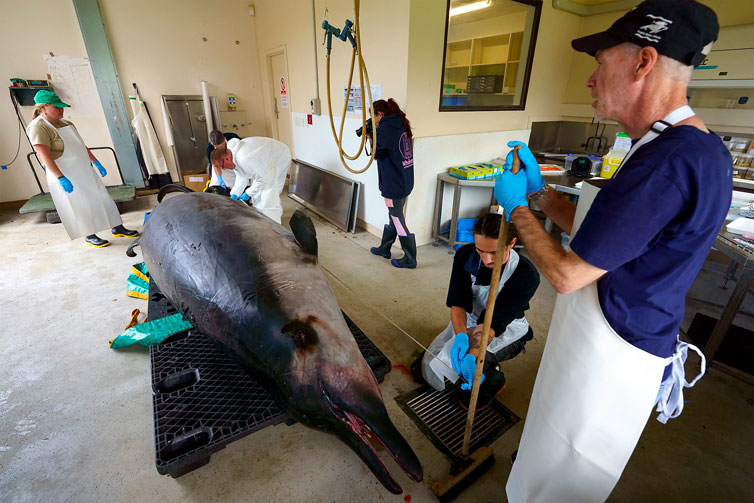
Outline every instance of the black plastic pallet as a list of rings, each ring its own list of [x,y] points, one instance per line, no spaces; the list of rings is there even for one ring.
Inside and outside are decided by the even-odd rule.
[[[232,442],[261,429],[284,422],[290,424],[294,422],[285,411],[278,407],[269,391],[244,371],[209,339],[197,330],[193,329],[171,337],[163,343],[150,348],[155,429],[156,467],[160,474],[178,477],[208,463],[211,455]],[[344,313],[344,317],[365,359],[380,383],[391,369],[391,362]],[[157,319],[177,312],[151,280],[149,296],[149,320]]]

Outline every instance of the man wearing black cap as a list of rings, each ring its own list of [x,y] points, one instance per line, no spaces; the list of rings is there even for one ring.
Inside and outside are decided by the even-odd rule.
[[[689,348],[699,351],[676,337],[684,314],[685,296],[702,265],[729,208],[732,191],[731,158],[718,136],[710,132],[687,104],[686,89],[693,67],[703,62],[718,34],[715,12],[693,0],[647,0],[615,22],[607,31],[572,41],[574,49],[596,56],[598,66],[586,83],[592,91],[596,118],[616,120],[633,140],[633,146],[615,175],[601,190],[585,181],[577,208],[546,187],[533,155],[525,145],[518,151],[524,169],[514,175],[507,168],[494,191],[538,268],[559,292],[516,459],[506,489],[510,501],[603,501],[611,494],[656,404],[660,422],[679,415],[683,407],[682,388],[687,386],[683,365]],[[526,206],[534,202],[571,235],[571,252],[566,252],[541,227]]]

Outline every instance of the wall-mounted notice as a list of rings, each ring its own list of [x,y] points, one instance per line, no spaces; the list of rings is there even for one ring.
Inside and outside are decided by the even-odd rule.
[[[88,58],[64,56],[50,56],[45,56],[52,86],[56,94],[60,97],[62,101],[72,106],[66,110],[66,116],[72,119],[79,118],[102,118],[104,114]]]
[[[286,81],[284,76],[280,77],[280,89],[281,107],[284,108],[288,108],[288,99],[286,85]]]
[[[362,98],[360,86],[352,86],[348,98],[347,113],[362,112]],[[372,97],[372,102],[381,99],[381,85],[377,84],[378,85],[370,85]],[[348,88],[344,86],[344,100],[348,90]]]

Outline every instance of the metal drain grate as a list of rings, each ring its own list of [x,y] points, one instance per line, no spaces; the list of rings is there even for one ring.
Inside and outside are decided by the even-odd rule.
[[[442,392],[425,385],[418,389],[396,398],[399,405],[440,451],[451,457],[460,457],[461,453],[466,422],[468,412],[458,404],[462,394],[469,392],[461,390],[459,385],[447,386]],[[472,452],[479,447],[490,444],[521,419],[495,398],[489,407],[476,412],[471,435],[470,448]]]

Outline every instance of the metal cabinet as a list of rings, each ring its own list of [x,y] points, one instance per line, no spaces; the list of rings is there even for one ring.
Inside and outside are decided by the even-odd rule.
[[[167,95],[162,97],[167,110],[174,142],[173,151],[179,173],[181,177],[186,174],[206,172],[208,165],[206,150],[208,144],[207,121],[201,95]],[[210,99],[214,124],[220,124],[220,120],[216,97],[212,96]]]

